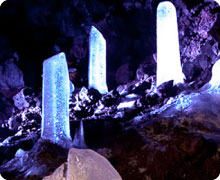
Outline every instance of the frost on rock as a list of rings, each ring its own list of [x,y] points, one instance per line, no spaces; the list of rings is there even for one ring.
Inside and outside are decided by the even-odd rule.
[[[184,77],[181,66],[180,57],[179,47],[178,32],[177,22],[176,11],[174,5],[170,2],[166,1],[159,4],[157,10],[157,86],[158,86],[165,82],[172,80],[174,80],[174,84],[183,83]]]
[[[42,106],[42,126],[41,137],[45,139],[49,140],[62,146],[65,146],[65,142],[70,142],[71,140],[70,132],[69,117],[69,106],[70,88],[70,84],[67,64],[65,55],[64,53],[60,53],[44,61],[43,66],[43,83]]]
[[[30,107],[29,106],[29,104],[26,100],[24,94],[24,89],[23,89],[13,97],[14,103],[15,106],[20,110],[24,108]]]
[[[97,90],[102,94],[106,94],[108,91],[106,81],[106,42],[104,38],[100,32],[94,27],[92,26],[90,34],[89,54],[89,78],[89,88],[93,88]]]
[[[159,108],[154,111],[150,111],[152,115],[159,114],[164,117],[174,117],[180,113],[193,117],[193,120],[208,125],[206,126],[210,126],[210,124],[212,124],[216,127],[220,128],[220,108],[219,110],[220,104],[220,77],[219,79],[220,71],[220,60],[218,60],[214,65],[212,68],[212,77],[210,81],[197,91],[191,92],[184,91],[177,96],[169,100],[166,104]]]
[[[134,108],[135,106],[135,102],[137,101],[133,100],[131,101],[126,101],[119,104],[117,108],[118,110],[128,108]]]

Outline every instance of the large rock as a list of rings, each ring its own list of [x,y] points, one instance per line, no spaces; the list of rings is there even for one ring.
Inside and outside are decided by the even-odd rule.
[[[67,180],[122,180],[122,179],[118,173],[112,166],[105,158],[94,151],[89,149],[77,149],[73,148],[69,150],[67,166],[66,168],[66,163],[62,164],[58,169],[56,169],[54,173],[50,176],[45,177],[43,180],[62,180],[60,179]]]
[[[67,180],[80,180],[78,179],[85,180],[104,180],[102,179],[109,180],[121,180],[121,178],[119,174],[105,158],[93,151],[88,149],[70,149],[68,156],[68,157]]]
[[[67,167],[67,163],[63,163],[61,166],[56,169],[52,175],[48,176],[47,175],[44,179],[43,177],[43,180],[65,180],[65,172]]]

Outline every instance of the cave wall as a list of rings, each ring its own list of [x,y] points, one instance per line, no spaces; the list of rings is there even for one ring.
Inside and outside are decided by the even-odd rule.
[[[72,80],[77,87],[87,85],[88,53],[88,45],[89,33],[91,25],[97,27],[103,34],[107,42],[107,77],[109,89],[115,88],[117,85],[127,83],[136,77],[136,71],[138,67],[146,74],[151,75],[155,75],[156,63],[156,7],[161,0],[125,0],[119,1],[115,0],[111,1],[97,0],[22,0],[7,0],[0,6],[0,63],[2,64],[9,59],[13,59],[15,64],[20,68],[23,73],[24,81],[25,86],[29,86],[40,89],[41,85],[42,64],[43,60],[61,51],[65,52],[68,60],[69,68],[74,68],[77,70]],[[217,17],[219,12],[219,8],[217,3],[213,1],[193,0],[195,1],[183,0],[173,1],[177,10],[181,59],[183,68],[187,83],[194,82],[199,87],[209,80],[211,76],[211,68],[218,57],[218,42],[220,39],[218,33]]]

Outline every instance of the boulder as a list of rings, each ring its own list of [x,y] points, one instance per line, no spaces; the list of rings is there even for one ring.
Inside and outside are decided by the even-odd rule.
[[[43,180],[65,180],[65,172],[67,167],[67,163],[64,163],[56,169],[52,175],[44,177]]]
[[[67,163],[63,163],[60,167],[55,170],[53,174],[44,178],[43,180],[96,180],[122,180],[122,179],[119,174],[105,158],[94,151],[89,149],[79,149],[73,148],[69,150],[68,158],[68,162]]]

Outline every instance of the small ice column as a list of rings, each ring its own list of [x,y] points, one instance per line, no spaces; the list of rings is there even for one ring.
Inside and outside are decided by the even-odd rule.
[[[178,34],[178,30],[176,12],[174,5],[170,2],[166,1],[159,3],[159,4],[157,8],[157,86],[161,85],[161,84],[170,80],[174,80],[174,84],[183,83],[184,79],[184,75],[182,72],[181,64],[180,59],[179,45]]]
[[[73,142],[73,146],[79,148],[87,148],[84,137],[84,133],[83,122],[81,119],[79,128],[77,128],[75,134]]]
[[[88,73],[89,77],[89,88],[93,88],[97,90],[102,94],[106,94],[108,91],[106,81],[106,42],[104,38],[100,32],[93,26],[92,25],[90,34],[89,53],[89,68]]]
[[[43,66],[43,77],[42,100],[42,117],[41,134],[41,138],[49,140],[62,146],[66,146],[64,142],[70,142],[71,140],[70,132],[69,117],[69,107],[70,87],[70,83],[68,69],[65,55],[64,53],[60,53],[44,61]]]

